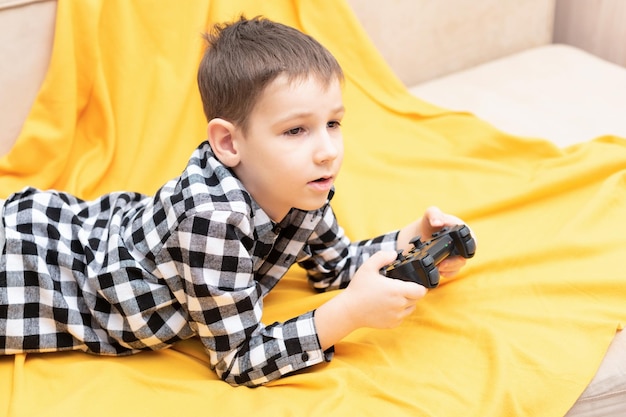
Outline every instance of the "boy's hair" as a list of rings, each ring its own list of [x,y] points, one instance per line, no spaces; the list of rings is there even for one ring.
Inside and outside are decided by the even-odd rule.
[[[239,20],[232,23],[215,25],[210,33],[205,35],[208,45],[200,64],[198,72],[198,83],[205,114],[209,121],[214,118],[222,118],[239,126],[245,131],[248,117],[264,88],[280,75],[286,75],[290,81],[309,76],[314,76],[325,85],[336,79],[343,81],[343,71],[331,53],[313,38],[291,27],[258,16],[249,20],[242,16]]]

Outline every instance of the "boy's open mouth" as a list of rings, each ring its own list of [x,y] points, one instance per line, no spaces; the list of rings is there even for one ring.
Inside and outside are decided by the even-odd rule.
[[[324,176],[326,177],[321,177],[315,180],[311,181],[311,183],[324,183],[330,181],[332,181],[333,177],[331,176]]]
[[[331,176],[327,176],[329,177],[321,177],[315,180],[309,182],[309,184],[313,186],[317,189],[324,190],[326,190],[330,188],[333,182],[333,177]]]

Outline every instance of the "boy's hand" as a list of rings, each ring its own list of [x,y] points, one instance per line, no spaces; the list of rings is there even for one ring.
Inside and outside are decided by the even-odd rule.
[[[415,283],[385,277],[380,273],[380,269],[395,260],[397,255],[395,252],[382,251],[375,254],[362,265],[353,277],[350,283],[343,293],[347,313],[351,316],[354,323],[359,327],[388,328],[396,327],[407,316],[413,311],[418,300],[422,298],[428,291],[425,287]]]
[[[375,254],[364,263],[355,274],[347,288],[336,296],[318,308],[315,313],[315,322],[321,346],[325,350],[353,331],[361,327],[384,328],[392,328],[398,326],[415,308],[417,302],[429,291],[424,287],[416,283],[403,281],[385,277],[380,273],[380,269],[394,260],[397,256],[396,252],[382,251]]]
[[[465,224],[462,220],[455,216],[443,212],[437,207],[431,205],[425,212],[419,221],[420,223],[418,232],[422,235],[422,239],[425,240],[432,238],[432,233],[437,231],[446,226],[452,226],[461,224]]]
[[[465,223],[460,218],[443,212],[438,207],[430,206],[421,218],[401,229],[398,239],[398,248],[405,251],[411,248],[409,242],[413,237],[420,235],[424,241],[432,238],[432,233],[437,231],[446,226],[452,226]],[[467,260],[461,256],[455,256],[444,259],[438,266],[440,274],[444,277],[450,277],[458,273],[462,268],[466,264]]]

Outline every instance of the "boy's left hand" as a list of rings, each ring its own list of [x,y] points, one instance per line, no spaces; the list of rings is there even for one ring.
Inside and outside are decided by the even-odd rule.
[[[421,236],[422,240],[428,240],[432,237],[432,233],[437,231],[444,227],[464,224],[463,220],[455,216],[442,212],[438,207],[430,206],[421,218],[401,229],[398,238],[398,249],[407,250],[412,246],[408,243],[414,236]],[[438,266],[440,274],[445,277],[450,277],[458,273],[466,263],[467,260],[461,256],[454,256],[444,259]]]

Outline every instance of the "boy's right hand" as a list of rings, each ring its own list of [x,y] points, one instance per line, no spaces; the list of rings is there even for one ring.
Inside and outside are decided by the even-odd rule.
[[[355,274],[347,288],[318,308],[315,313],[315,324],[319,340],[323,350],[327,349],[355,330],[362,327],[383,328],[392,328],[398,326],[415,308],[417,301],[425,295],[428,290],[419,284],[385,277],[380,273],[380,269],[396,259],[397,253],[388,251],[382,251],[375,254],[362,265]]]
[[[397,326],[409,315],[414,311],[417,301],[426,295],[428,290],[419,284],[385,277],[380,273],[380,269],[397,259],[397,253],[388,251],[382,251],[375,254],[365,262],[354,275],[349,285],[340,296],[345,304],[346,312],[357,327],[392,328]]]

